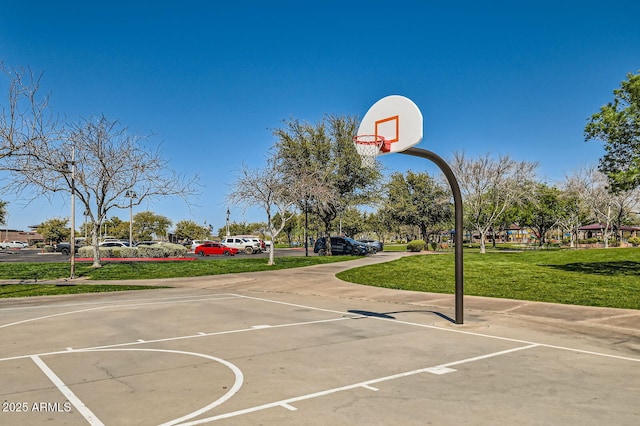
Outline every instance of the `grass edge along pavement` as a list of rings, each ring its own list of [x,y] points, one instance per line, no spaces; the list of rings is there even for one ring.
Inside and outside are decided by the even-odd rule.
[[[502,252],[489,252],[485,254],[464,251],[464,296],[478,296],[588,306],[630,309],[640,309],[640,250],[625,248],[604,249]],[[454,254],[410,256],[385,263],[354,268],[337,274],[338,279],[359,284],[403,290],[450,294],[455,291]]]
[[[501,251],[482,254],[465,250],[465,295],[579,305],[633,309],[640,309],[640,249],[604,249],[507,252]],[[77,276],[90,280],[113,280],[188,277],[293,268],[323,263],[351,260],[353,256],[318,257],[278,257],[274,266],[267,265],[264,259],[235,259],[200,262],[117,263],[105,264],[102,268],[94,269],[87,265],[77,265]],[[449,294],[454,293],[454,255],[449,254],[408,256],[391,262],[355,268],[336,274],[339,279],[360,284],[397,289]],[[68,278],[68,263],[0,263],[0,279],[36,281]],[[74,289],[67,283],[58,286],[59,295],[66,289],[71,293],[81,292],[82,280],[78,280]],[[17,297],[16,289],[0,285],[0,297]],[[2,295],[3,288],[14,295]]]
[[[53,283],[51,281],[68,279],[69,273],[69,262],[43,263],[0,263],[0,280],[10,280],[19,282],[10,282],[0,285],[0,298],[19,297],[59,294],[73,294],[103,291],[115,291],[163,288],[156,286],[127,286],[82,284],[89,280],[135,280],[206,276],[286,269],[352,260],[354,256],[278,257],[275,265],[268,265],[265,259],[225,259],[190,262],[105,262],[101,268],[92,268],[90,264],[76,264],[76,280]]]

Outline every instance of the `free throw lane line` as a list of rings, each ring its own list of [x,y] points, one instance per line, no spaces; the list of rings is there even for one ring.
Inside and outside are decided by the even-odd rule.
[[[31,358],[34,362],[43,372],[67,399],[89,423],[90,425],[101,426],[105,425],[95,415],[62,381],[38,356],[31,356]]]

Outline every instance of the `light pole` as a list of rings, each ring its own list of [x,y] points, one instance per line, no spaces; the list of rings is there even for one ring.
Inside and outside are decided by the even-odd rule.
[[[70,279],[75,279],[75,200],[75,141],[72,145],[71,156],[71,161],[62,163],[59,172],[66,175],[70,174],[71,203],[70,232],[70,248],[69,252],[70,256]],[[69,166],[71,167],[69,171]]]
[[[229,222],[230,212],[229,207],[226,212],[226,236],[230,236],[229,226]]]
[[[85,244],[88,244],[86,243],[88,228],[88,217],[90,213],[88,209],[85,209],[84,214],[84,230]]]
[[[130,213],[129,235],[129,246],[132,247],[132,223],[133,225],[132,207],[133,199],[137,199],[137,194],[132,190],[127,190],[125,197],[130,199],[129,207]]]
[[[73,279],[75,278],[75,250],[76,246],[75,237],[75,141],[72,145],[71,168],[71,219],[70,242],[70,278]]]

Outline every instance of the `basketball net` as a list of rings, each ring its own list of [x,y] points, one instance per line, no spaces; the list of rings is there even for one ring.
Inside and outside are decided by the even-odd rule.
[[[361,163],[362,167],[371,168],[375,168],[377,155],[381,150],[385,142],[384,137],[375,135],[359,135],[354,137],[354,142],[357,151],[361,158]]]

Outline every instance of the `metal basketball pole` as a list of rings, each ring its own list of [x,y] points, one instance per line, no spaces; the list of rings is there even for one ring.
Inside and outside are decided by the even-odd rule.
[[[443,159],[433,152],[419,148],[411,147],[399,153],[424,158],[433,161],[442,171],[450,184],[454,200],[455,218],[455,231],[454,242],[455,246],[454,250],[455,256],[455,324],[463,324],[464,319],[463,310],[463,298],[464,294],[463,275],[463,209],[461,192],[456,178],[448,164]]]

